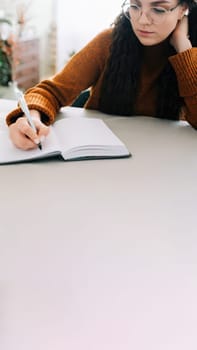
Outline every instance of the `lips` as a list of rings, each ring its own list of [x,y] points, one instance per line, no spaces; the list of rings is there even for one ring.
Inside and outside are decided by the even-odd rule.
[[[149,36],[153,34],[154,32],[147,31],[141,30],[137,30],[138,34],[144,36]]]

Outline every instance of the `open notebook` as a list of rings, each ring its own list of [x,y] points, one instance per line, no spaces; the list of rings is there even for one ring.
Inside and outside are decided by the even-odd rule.
[[[75,160],[86,159],[124,157],[129,157],[131,154],[123,143],[108,127],[102,120],[96,118],[78,117],[69,117],[56,121],[50,128],[50,132],[42,144],[42,150],[37,148],[33,150],[24,151],[16,148],[9,139],[8,128],[0,132],[0,164],[19,162],[44,158],[60,155],[65,160]]]

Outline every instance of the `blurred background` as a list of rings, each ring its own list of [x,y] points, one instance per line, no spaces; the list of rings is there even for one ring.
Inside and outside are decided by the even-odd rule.
[[[50,76],[61,69],[71,56],[80,49],[99,32],[108,27],[121,10],[121,0],[100,0],[96,2],[92,2],[89,0],[78,1],[58,0],[44,0],[46,1],[32,0],[17,1],[11,0],[1,0],[0,7],[0,98],[12,98],[12,90],[9,85],[9,81],[16,81],[21,89],[25,90],[34,85],[42,79]]]

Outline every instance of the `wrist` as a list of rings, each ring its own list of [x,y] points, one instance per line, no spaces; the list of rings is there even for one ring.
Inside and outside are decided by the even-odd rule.
[[[37,119],[41,120],[41,115],[39,111],[38,110],[30,109],[31,116],[35,119]]]
[[[192,48],[192,45],[188,37],[186,37],[180,41],[176,46],[175,44],[175,50],[178,52],[176,53],[180,53]]]

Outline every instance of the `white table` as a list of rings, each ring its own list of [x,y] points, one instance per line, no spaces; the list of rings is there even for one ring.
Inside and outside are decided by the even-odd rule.
[[[197,132],[185,122],[175,122],[144,117],[135,117],[131,118],[107,116],[98,113],[72,108],[73,113],[101,116],[111,128],[127,145],[134,156],[128,159],[99,160],[75,162],[66,162],[54,160],[22,164],[0,166],[0,231],[0,350],[163,350],[197,350],[197,344],[197,144]],[[10,101],[0,101],[0,109],[4,113],[13,107]]]

